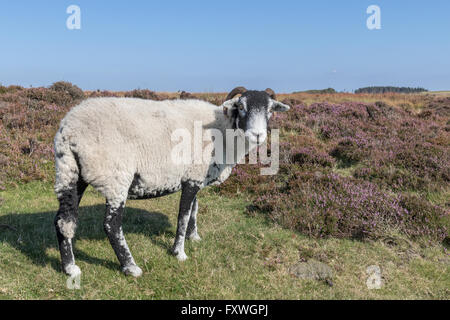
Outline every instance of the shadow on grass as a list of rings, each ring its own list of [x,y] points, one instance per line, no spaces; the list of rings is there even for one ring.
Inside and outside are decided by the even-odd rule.
[[[55,211],[49,211],[29,214],[25,213],[19,214],[13,213],[0,216],[0,242],[4,242],[19,250],[31,260],[34,264],[43,265],[50,263],[55,270],[61,271],[60,260],[53,257],[48,256],[46,252],[48,248],[55,248],[59,253],[53,220],[56,213]],[[100,265],[115,270],[119,269],[119,263],[108,260],[97,258],[76,248],[76,240],[80,239],[97,240],[106,240],[107,238],[103,228],[103,219],[105,211],[105,205],[96,205],[92,206],[84,206],[80,207],[79,214],[78,226],[76,231],[74,253],[76,261],[83,261],[87,263]],[[172,237],[174,236],[173,232],[169,230],[171,225],[166,215],[158,212],[149,212],[145,210],[130,207],[126,207],[123,219],[123,228],[125,235],[132,233],[142,234],[150,238],[153,243],[160,246],[169,251],[170,249],[166,244],[156,239],[156,236],[164,233]],[[111,253],[115,258],[115,255],[111,247]]]

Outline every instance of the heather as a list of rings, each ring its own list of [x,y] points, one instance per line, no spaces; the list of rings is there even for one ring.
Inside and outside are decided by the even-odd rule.
[[[290,112],[273,116],[271,127],[281,129],[280,154],[280,170],[278,176],[258,176],[259,166],[238,166],[231,177],[219,190],[223,195],[245,191],[253,203],[248,210],[251,215],[260,213],[276,223],[314,237],[335,237],[365,239],[377,239],[394,231],[400,232],[411,238],[425,238],[436,241],[443,241],[447,236],[449,205],[448,201],[450,174],[450,164],[448,115],[450,100],[438,98],[418,112],[405,107],[391,106],[384,102],[366,103],[357,102],[300,104],[293,106]]]
[[[57,82],[49,88],[33,88],[27,89],[15,86],[1,87],[0,93],[0,189],[4,189],[6,186],[34,180],[51,180],[53,169],[53,147],[52,142],[59,122],[69,109],[84,98],[84,92],[77,87],[65,82]]]
[[[369,238],[376,239],[388,234],[392,229],[399,230],[412,238],[423,236],[429,236],[437,241],[446,238],[446,230],[441,224],[445,211],[418,198],[399,195],[393,195],[388,192],[381,190],[375,185],[369,182],[341,176],[335,173],[322,173],[297,172],[284,184],[255,198],[253,211],[258,210],[266,214],[274,221],[306,234],[317,237],[324,237],[331,236],[345,238],[365,239]]]
[[[53,157],[53,139],[60,121],[70,109],[85,98],[96,97],[133,97],[147,99],[162,100],[165,96],[158,95],[154,92],[147,89],[140,89],[127,92],[94,91],[86,93],[76,86],[68,82],[61,81],[53,84],[47,88],[42,87],[36,88],[25,88],[17,86],[0,86],[0,189],[35,180],[46,181],[53,181],[54,170]]]
[[[399,232],[411,238],[425,238],[435,241],[443,241],[447,236],[449,205],[450,155],[450,97],[427,94],[402,94],[297,93],[278,95],[278,99],[293,106],[289,112],[273,115],[270,127],[280,129],[280,170],[276,176],[260,176],[261,165],[238,165],[227,182],[215,190],[221,195],[245,197],[252,204],[248,209],[248,214],[262,216],[280,225],[317,238],[334,237],[364,239],[377,239],[393,232]],[[86,92],[67,82],[58,82],[47,88],[25,88],[17,86],[0,86],[0,190],[35,180],[52,182],[54,173],[52,142],[60,120],[75,105],[83,99],[91,97],[132,97],[157,100],[179,98],[200,98],[219,105],[225,97],[226,93],[158,93],[144,88],[126,92],[96,91]]]
[[[198,98],[220,105],[227,93],[155,92],[147,89],[119,92],[101,90],[81,92],[69,83],[58,83],[46,88],[0,87],[0,294],[0,298],[17,299],[176,299],[189,297],[195,299],[415,299],[449,299],[448,217],[449,201],[448,165],[449,99],[445,94],[387,94],[311,93],[278,94],[278,99],[294,106],[288,113],[273,114],[270,127],[280,129],[280,170],[276,176],[260,176],[261,165],[239,165],[225,184],[199,192],[199,231],[203,241],[199,243],[185,242],[190,259],[179,264],[168,254],[176,231],[180,193],[150,200],[129,200],[123,222],[128,244],[144,273],[138,281],[120,275],[117,261],[103,231],[104,198],[89,186],[81,203],[75,245],[77,263],[83,271],[81,290],[66,290],[66,276],[60,271],[60,256],[56,243],[53,222],[58,203],[52,190],[54,175],[52,142],[61,118],[82,99],[93,97],[133,97],[151,99]],[[329,266],[335,275],[331,282],[297,279],[291,269],[303,262],[318,261]],[[376,291],[366,287],[367,266],[380,265],[384,286]],[[16,272],[18,264],[22,272]]]

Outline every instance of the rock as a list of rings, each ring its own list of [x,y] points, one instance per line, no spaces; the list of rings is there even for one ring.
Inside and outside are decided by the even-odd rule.
[[[294,265],[290,269],[290,273],[301,279],[323,280],[330,281],[333,277],[333,272],[331,268],[327,265],[314,259],[310,259],[309,261],[305,262],[300,262]]]

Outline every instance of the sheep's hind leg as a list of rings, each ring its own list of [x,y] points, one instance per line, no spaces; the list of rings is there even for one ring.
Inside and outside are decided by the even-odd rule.
[[[194,206],[197,192],[199,191],[199,187],[190,183],[184,183],[182,187],[182,191],[179,210],[178,221],[176,236],[173,248],[173,252],[176,256],[179,261],[183,261],[187,259],[184,249],[184,245],[186,234],[187,229],[191,215],[191,210]]]
[[[138,277],[142,275],[142,270],[137,266],[125,240],[122,228],[122,220],[125,200],[117,204],[113,204],[107,201],[106,208],[106,214],[104,222],[104,229],[120,263],[122,271],[127,275]]]
[[[201,239],[199,235],[198,236],[197,224],[197,220],[198,204],[197,197],[194,197],[190,213],[190,217],[187,229],[186,238],[190,240],[196,241],[200,241]]]
[[[74,237],[77,223],[78,213],[78,207],[83,193],[88,185],[85,182],[80,180],[78,183],[73,185],[66,190],[58,192],[58,199],[60,204],[59,209],[55,217],[54,221],[60,252],[63,271],[67,274],[74,277],[81,274],[80,268],[75,264],[75,260],[73,252],[73,245],[72,240]]]

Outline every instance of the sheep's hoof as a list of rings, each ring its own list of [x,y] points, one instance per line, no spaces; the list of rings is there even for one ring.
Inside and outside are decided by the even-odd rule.
[[[72,277],[76,277],[81,275],[81,271],[79,267],[77,265],[73,264],[66,266],[63,268],[65,273],[70,276]]]
[[[142,274],[142,272],[141,268],[136,265],[130,265],[122,268],[122,272],[123,271],[125,275],[130,275],[137,278],[138,276],[139,278]]]
[[[194,233],[196,234],[191,235],[188,239],[192,241],[198,242],[202,240],[200,236],[199,237],[198,233]]]
[[[178,252],[180,253],[176,253],[176,256],[179,262],[180,260],[180,262],[184,261],[188,258],[186,254],[184,253],[186,252]]]

